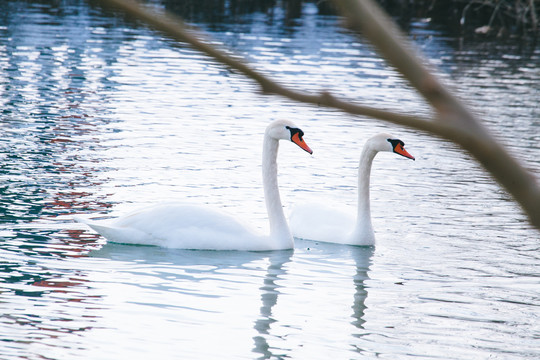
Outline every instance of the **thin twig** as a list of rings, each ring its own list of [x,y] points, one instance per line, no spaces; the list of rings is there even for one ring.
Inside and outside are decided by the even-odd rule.
[[[531,26],[533,31],[536,31],[538,22],[536,14],[536,12],[534,0],[529,0],[529,10],[531,14]]]
[[[494,20],[497,13],[498,13],[500,6],[504,3],[501,1],[499,1],[496,5],[491,16],[487,26],[490,28]]]

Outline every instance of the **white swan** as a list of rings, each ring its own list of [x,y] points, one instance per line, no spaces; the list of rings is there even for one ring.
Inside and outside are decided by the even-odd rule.
[[[387,134],[378,134],[367,140],[360,157],[358,173],[358,206],[356,219],[351,215],[323,205],[315,204],[306,204],[295,206],[292,211],[289,219],[292,233],[295,237],[307,240],[365,246],[374,245],[375,239],[371,221],[369,191],[370,175],[372,163],[376,154],[381,151],[392,152],[414,160],[413,156],[404,149],[404,142]]]
[[[242,250],[255,251],[289,249],[295,246],[281,203],[277,179],[277,154],[280,140],[290,140],[311,155],[312,151],[303,139],[304,133],[291,122],[284,120],[276,120],[267,126],[264,137],[262,160],[262,167],[264,194],[270,227],[270,235],[265,236],[257,234],[239,222],[233,217],[216,210],[200,206],[174,203],[158,205],[143,209],[119,218],[109,223],[94,223],[78,219],[112,242],[135,244],[154,245],[172,248],[215,250]]]

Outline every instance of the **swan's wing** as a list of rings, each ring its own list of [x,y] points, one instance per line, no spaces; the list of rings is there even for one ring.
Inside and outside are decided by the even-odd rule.
[[[202,206],[179,203],[166,203],[145,208],[123,216],[114,221],[114,226],[136,228],[148,232],[154,231],[158,229],[165,232],[172,231],[179,228],[212,228],[217,231],[220,230],[226,232],[240,232],[247,227],[230,215],[208,206]]]
[[[247,250],[257,250],[261,237],[248,227],[238,222],[234,217],[212,208],[186,204],[165,204],[142,209],[119,218],[111,222],[101,222],[97,223],[87,222],[89,226],[112,242],[147,245],[154,245],[172,248],[224,250],[228,249]]]
[[[306,204],[296,205],[292,210],[289,219],[291,231],[294,237],[309,240],[337,243],[344,243],[349,233],[353,230],[355,219],[351,214],[355,214],[353,209],[348,212],[322,204],[314,203],[304,203]]]

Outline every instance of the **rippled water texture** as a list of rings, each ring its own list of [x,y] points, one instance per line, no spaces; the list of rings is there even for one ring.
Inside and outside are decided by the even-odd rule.
[[[289,358],[298,359],[422,358],[431,359],[531,359],[540,358],[540,239],[518,207],[470,157],[451,144],[413,131],[259,94],[253,82],[231,72],[186,47],[144,27],[79,1],[48,2],[4,1],[0,3],[0,277],[0,351],[2,359],[217,359]],[[387,154],[379,154],[373,165],[371,196],[377,247],[362,248],[297,241],[294,251],[253,253],[188,251],[111,244],[71,219],[73,215],[108,217],[161,201],[182,200],[221,207],[267,232],[260,172],[261,142],[264,128],[272,119],[291,118],[305,131],[305,139],[315,152],[312,157],[285,143],[280,150],[280,188],[286,213],[294,203],[317,200],[355,209],[357,160],[365,139],[383,130],[403,140],[416,162]],[[310,91],[329,90],[338,95],[373,106],[415,114],[430,115],[429,107],[360,39],[340,27],[340,19],[319,11],[313,2],[304,2],[298,14],[279,2],[239,9],[229,3],[223,11],[177,10],[210,35],[216,43],[242,55],[258,69],[295,88]],[[540,67],[540,51],[534,43],[516,40],[483,41],[456,39],[428,22],[413,22],[408,30],[419,49],[439,73],[534,174],[540,173]]]

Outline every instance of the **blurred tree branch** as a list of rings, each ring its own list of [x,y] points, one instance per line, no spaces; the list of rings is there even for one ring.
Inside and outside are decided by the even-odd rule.
[[[522,207],[535,227],[540,230],[540,188],[535,178],[515,159],[502,146],[487,130],[462,102],[457,99],[428,69],[414,52],[410,43],[393,22],[379,7],[370,0],[334,0],[350,27],[370,40],[384,58],[402,74],[436,111],[437,119],[431,119],[397,113],[360,105],[349,101],[340,100],[328,92],[313,94],[298,91],[282,85],[255,70],[237,57],[211,44],[189,27],[179,18],[169,13],[146,6],[134,0],[97,0],[104,5],[112,5],[120,9],[134,19],[142,21],[178,41],[188,43],[195,49],[202,52],[234,70],[256,81],[261,87],[263,93],[280,95],[296,101],[324,106],[341,110],[350,114],[366,116],[417,129],[449,140],[459,145],[477,159]]]

